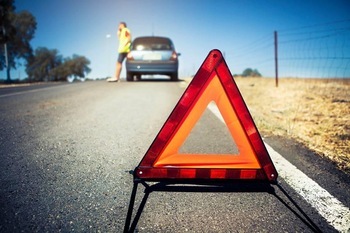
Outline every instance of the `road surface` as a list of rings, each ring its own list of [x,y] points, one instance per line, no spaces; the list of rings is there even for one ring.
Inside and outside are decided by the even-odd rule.
[[[66,84],[66,83],[37,85],[21,87],[0,88],[1,131],[0,158],[0,232],[119,232],[123,231],[133,183],[132,175],[128,171],[135,169],[184,91],[187,82],[173,82],[158,80],[152,81],[109,83],[102,81]],[[321,189],[315,191],[309,183],[298,191],[299,173],[295,172],[296,178],[283,173],[278,179],[278,183],[291,198],[290,200],[277,186],[273,186],[275,193],[257,192],[152,192],[148,198],[136,227],[135,232],[314,232],[318,230],[325,232],[347,232],[349,225],[348,212],[350,205],[350,177],[336,170],[334,165],[314,154],[291,139],[273,137],[264,139],[272,150],[286,159],[275,164],[278,169],[287,170],[295,168],[284,167],[283,161],[287,161],[308,178],[317,184]],[[207,109],[181,149],[187,152],[200,153],[220,153],[231,152],[233,143],[225,126],[212,110]],[[334,217],[335,210],[317,195],[324,190],[339,204],[343,214]],[[136,196],[136,204],[140,203],[144,193],[141,185]],[[296,202],[302,213],[291,202]],[[306,196],[300,192],[306,190]]]

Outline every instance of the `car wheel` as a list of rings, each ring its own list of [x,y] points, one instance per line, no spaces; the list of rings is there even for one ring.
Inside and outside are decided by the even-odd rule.
[[[129,81],[133,81],[133,74],[131,72],[127,72],[127,75],[126,80]]]
[[[170,76],[172,81],[178,81],[178,72],[174,72],[176,73],[172,73]]]

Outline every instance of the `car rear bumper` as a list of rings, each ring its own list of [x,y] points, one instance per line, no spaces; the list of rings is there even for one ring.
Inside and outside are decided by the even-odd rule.
[[[152,74],[163,74],[174,73],[178,71],[178,62],[175,61],[163,62],[154,61],[150,62],[131,61],[127,60],[126,63],[126,68],[127,72],[135,73]]]

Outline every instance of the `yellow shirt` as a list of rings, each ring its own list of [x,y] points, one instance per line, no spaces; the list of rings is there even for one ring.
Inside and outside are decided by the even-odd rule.
[[[131,39],[131,34],[129,29],[127,28],[123,28],[120,33],[119,36],[119,45],[118,52],[121,53],[126,53],[130,51]]]

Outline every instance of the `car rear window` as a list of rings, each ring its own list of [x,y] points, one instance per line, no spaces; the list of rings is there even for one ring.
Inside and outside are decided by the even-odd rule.
[[[132,45],[132,49],[135,50],[173,50],[173,45],[170,39],[166,38],[158,37],[144,37],[142,38],[137,38],[133,41]]]

